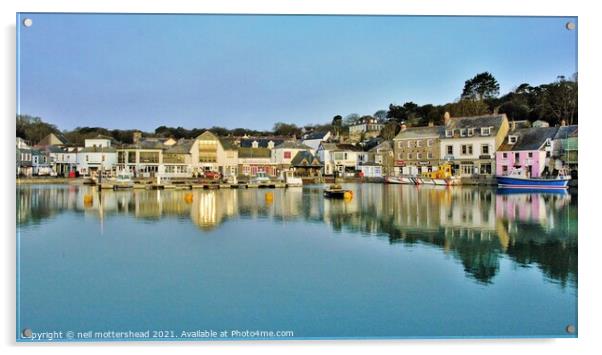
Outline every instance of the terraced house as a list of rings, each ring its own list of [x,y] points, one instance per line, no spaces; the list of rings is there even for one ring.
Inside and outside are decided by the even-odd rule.
[[[238,149],[232,142],[224,138],[221,138],[209,131],[205,131],[196,138],[198,145],[198,149],[193,154],[193,167],[194,171],[213,171],[218,172],[224,176],[236,176],[238,173]]]
[[[451,163],[455,174],[463,177],[478,176],[491,176],[495,174],[495,153],[502,144],[509,130],[509,123],[505,114],[499,114],[468,117],[451,117],[446,113],[444,131],[440,143],[440,160]]]
[[[404,175],[418,175],[424,172],[429,172],[437,170],[441,159],[440,146],[440,138],[444,130],[444,126],[435,126],[407,128],[403,125],[401,130],[393,140],[396,171]]]

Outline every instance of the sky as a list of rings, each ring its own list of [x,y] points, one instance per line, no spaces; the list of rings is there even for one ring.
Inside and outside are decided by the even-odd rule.
[[[17,17],[17,113],[37,116],[64,129],[86,126],[152,131],[160,125],[190,128],[222,127],[267,130],[280,121],[298,124],[329,123],[336,114],[371,114],[393,103],[442,104],[459,99],[465,80],[483,71],[490,71],[499,82],[502,95],[524,82],[537,85],[554,81],[558,75],[570,76],[577,71],[577,30],[567,31],[566,23],[577,19],[566,17],[428,17],[385,16],[267,16],[233,15],[21,14]],[[34,21],[31,27],[21,25],[25,17]]]

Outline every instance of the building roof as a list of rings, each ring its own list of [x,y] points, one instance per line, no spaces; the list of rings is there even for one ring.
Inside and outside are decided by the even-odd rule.
[[[535,127],[529,128],[518,129],[508,133],[508,137],[515,136],[517,137],[516,143],[512,144],[509,143],[509,138],[506,138],[506,140],[498,150],[501,151],[516,151],[537,150],[541,149],[548,139],[553,139],[557,132],[558,127]]]
[[[298,142],[292,141],[285,141],[280,144],[276,146],[275,147],[275,148],[280,149],[306,149],[311,150],[312,148],[304,144]]]
[[[321,167],[322,165],[317,157],[314,156],[311,152],[307,151],[299,151],[291,161],[291,165],[295,167],[305,167],[310,166],[317,167]]]
[[[398,133],[394,139],[395,140],[414,139],[434,137],[440,137],[444,133],[445,127],[443,126],[428,126],[424,127],[410,127],[403,130]]]
[[[49,134],[38,142],[39,147],[40,146],[59,145],[63,145],[65,144],[67,140],[65,138],[62,134],[49,133]]]
[[[235,144],[235,140],[231,138],[221,137],[218,138],[224,150],[237,150],[237,145]]]
[[[387,140],[384,141],[368,150],[371,152],[377,152],[377,151],[382,149],[389,150],[393,150],[393,146],[391,141]]]
[[[502,124],[507,118],[505,114],[495,114],[491,115],[486,115],[466,117],[451,117],[445,127],[445,129],[454,129],[471,128],[492,127],[493,129],[492,135],[495,135],[500,128]],[[476,131],[475,135],[479,135],[481,133]]]
[[[271,151],[269,148],[265,148],[239,147],[238,150],[238,157],[241,158],[270,158],[271,156]]]
[[[169,146],[165,146],[167,147],[165,151],[165,153],[176,154],[189,154],[192,147],[195,141],[192,139],[179,139],[176,144]]]
[[[325,131],[321,132],[320,131],[316,131],[308,134],[304,137],[304,140],[309,140],[324,139],[325,136],[329,133],[330,133],[329,131]]]
[[[267,137],[269,138],[244,138],[240,140],[240,147],[252,147],[253,141],[257,141],[259,147],[263,148],[267,148],[270,141],[274,142],[274,146],[278,145],[285,141],[285,139],[279,138],[271,138]]]
[[[562,126],[558,127],[557,135],[553,138],[555,139],[565,139],[573,137],[578,137],[578,126],[576,125],[570,125],[568,126]]]

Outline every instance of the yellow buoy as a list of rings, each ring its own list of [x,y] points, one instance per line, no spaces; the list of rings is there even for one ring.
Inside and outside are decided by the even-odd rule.
[[[273,201],[273,193],[271,192],[266,192],[265,195],[265,201],[268,202],[268,203]]]
[[[188,203],[192,203],[193,199],[193,194],[191,193],[186,193],[184,197],[185,202]]]
[[[84,205],[88,206],[93,204],[93,196],[90,194],[86,194],[83,199]]]
[[[351,200],[353,196],[352,192],[351,191],[348,191],[344,192],[344,199],[349,200]]]

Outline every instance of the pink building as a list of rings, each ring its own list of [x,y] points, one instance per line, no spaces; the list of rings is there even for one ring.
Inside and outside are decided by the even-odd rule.
[[[496,153],[496,175],[501,176],[507,175],[515,168],[522,168],[527,172],[528,176],[535,177],[541,177],[547,170],[548,163],[552,148],[551,141],[559,128],[555,127],[534,127],[517,129],[509,132],[505,140]]]

